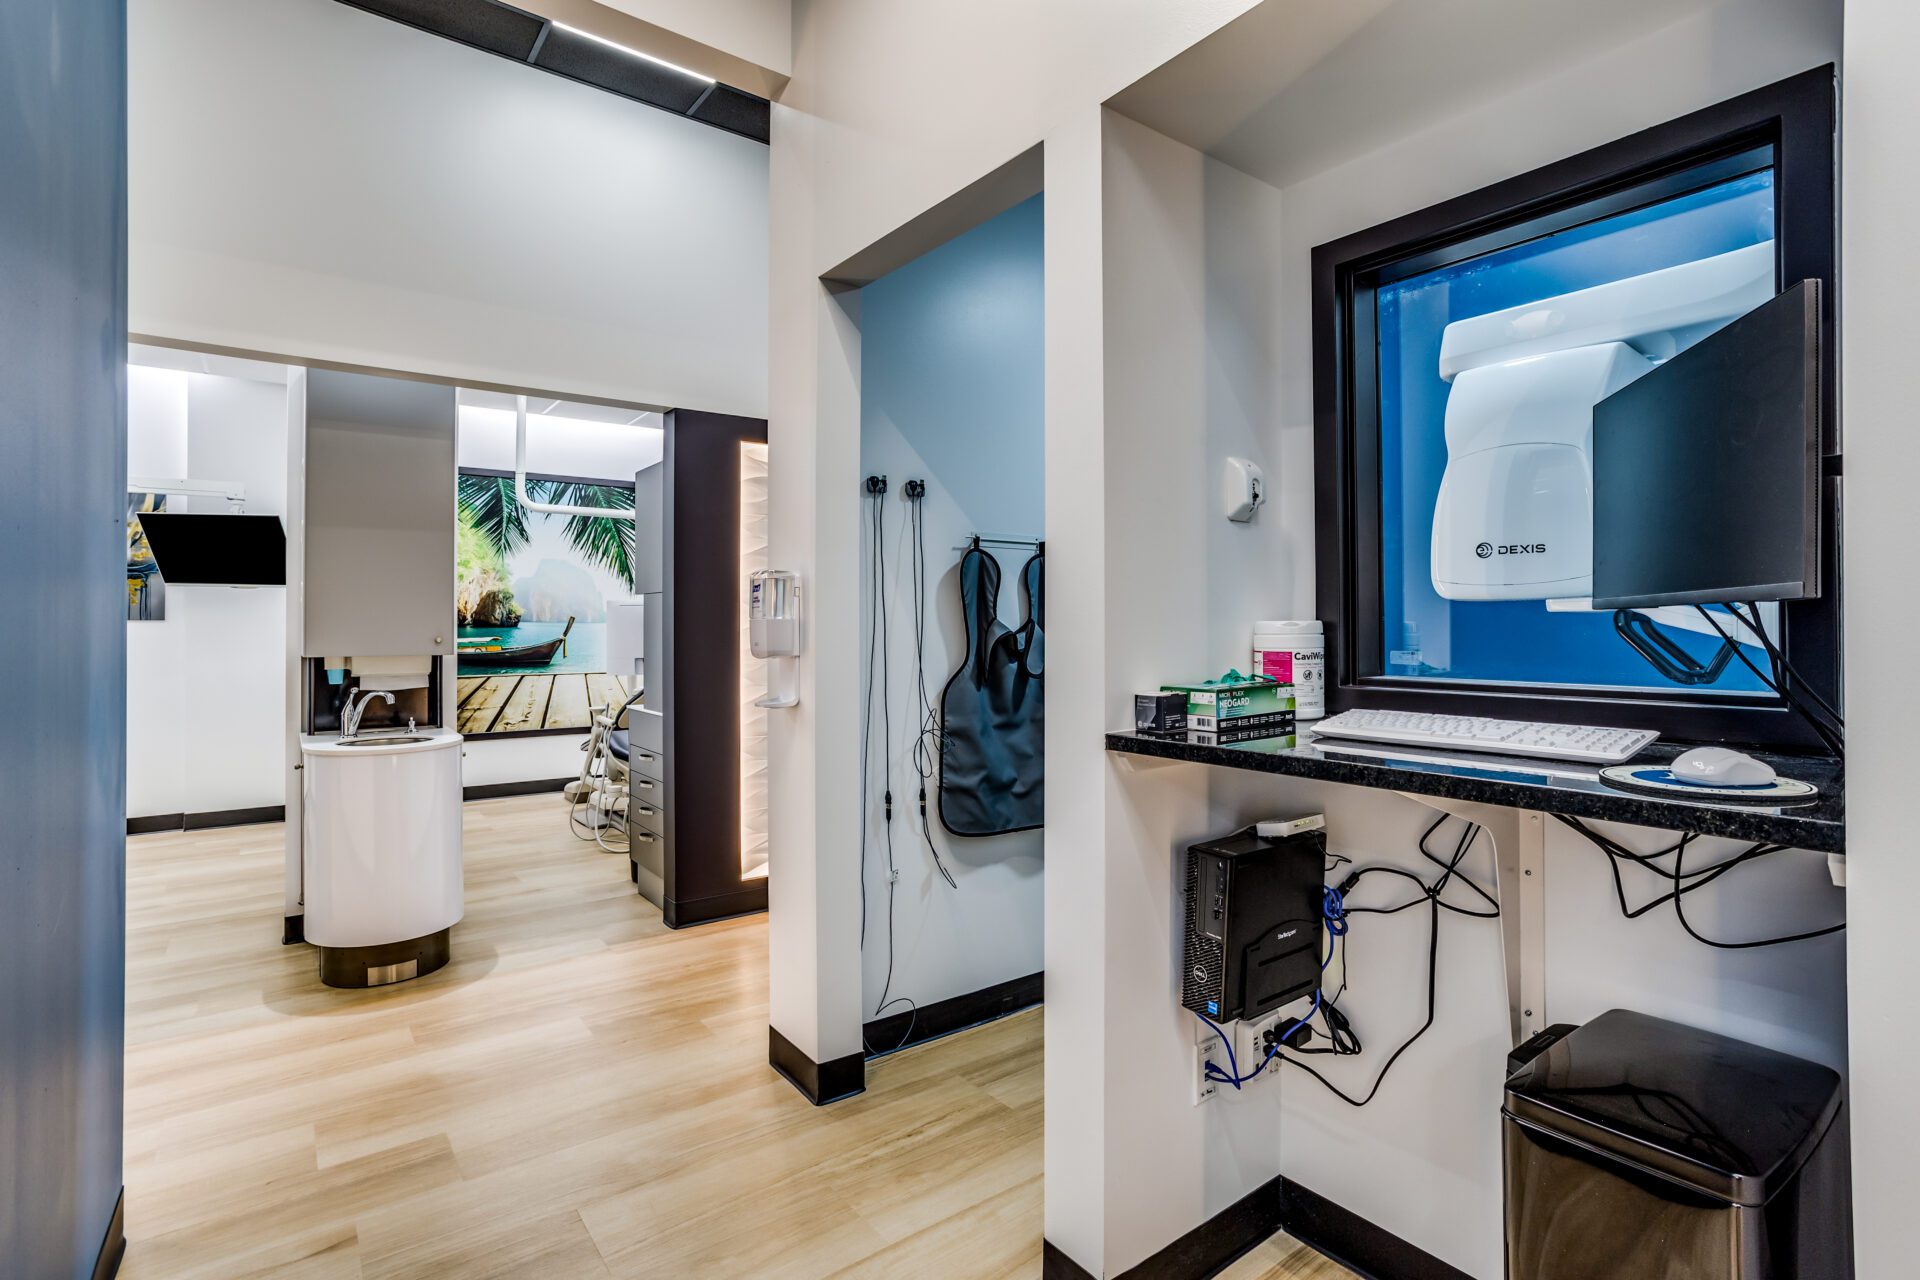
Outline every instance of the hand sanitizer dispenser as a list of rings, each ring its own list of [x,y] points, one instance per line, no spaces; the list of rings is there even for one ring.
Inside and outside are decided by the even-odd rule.
[[[754,657],[769,660],[769,693],[756,701],[756,705],[771,708],[793,708],[799,701],[798,660],[801,650],[801,589],[797,575],[788,570],[758,570],[750,576],[748,609],[750,649]]]

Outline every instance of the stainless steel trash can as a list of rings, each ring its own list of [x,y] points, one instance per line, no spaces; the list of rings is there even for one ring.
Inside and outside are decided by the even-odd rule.
[[[1630,1011],[1614,1010],[1562,1035],[1508,1076],[1503,1113],[1507,1277],[1511,1280],[1847,1280],[1852,1276],[1846,1133],[1840,1076],[1827,1067],[1736,1040]]]

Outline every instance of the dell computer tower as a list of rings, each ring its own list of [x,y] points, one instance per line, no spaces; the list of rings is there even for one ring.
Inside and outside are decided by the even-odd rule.
[[[1263,838],[1250,828],[1225,838],[1191,846],[1187,853],[1183,1006],[1218,1022],[1255,1018],[1314,991],[1320,978],[1325,852],[1325,832],[1316,830],[1277,839]]]

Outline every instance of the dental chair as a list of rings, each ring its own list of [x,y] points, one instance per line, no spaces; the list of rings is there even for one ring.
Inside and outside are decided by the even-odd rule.
[[[651,715],[643,706],[644,688],[616,708],[609,704],[591,708],[592,724],[580,777],[565,787],[571,828],[579,838],[592,840],[604,851],[629,855],[631,877],[642,895],[659,905],[664,896],[664,823],[660,803],[664,780],[659,751],[634,743],[633,720]]]

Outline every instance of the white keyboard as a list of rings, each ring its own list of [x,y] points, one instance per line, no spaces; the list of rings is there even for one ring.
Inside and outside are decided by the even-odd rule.
[[[1356,739],[1371,742],[1531,756],[1599,764],[1623,764],[1659,737],[1656,731],[1513,721],[1469,716],[1377,710],[1351,710],[1326,718],[1308,726],[1315,735]]]

